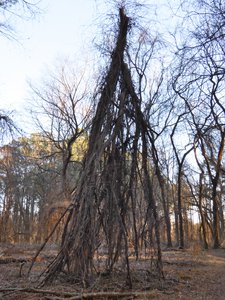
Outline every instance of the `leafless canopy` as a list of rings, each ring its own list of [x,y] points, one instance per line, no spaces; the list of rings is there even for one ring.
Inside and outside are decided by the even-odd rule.
[[[16,126],[9,114],[3,111],[0,111],[0,141],[3,141],[8,135],[12,135],[13,133],[14,132],[18,130],[16,127]]]
[[[28,19],[32,18],[38,13],[39,9],[37,5],[39,1],[38,0],[33,1],[17,0],[0,0],[0,34],[8,38],[15,38],[14,33],[14,29],[12,24],[12,20],[19,18],[25,19],[28,18]]]

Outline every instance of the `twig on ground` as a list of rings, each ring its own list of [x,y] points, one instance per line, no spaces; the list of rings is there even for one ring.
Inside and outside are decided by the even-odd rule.
[[[121,298],[132,299],[136,298],[137,296],[142,294],[144,293],[136,292],[99,292],[83,293],[76,295],[74,293],[68,292],[58,291],[60,292],[49,290],[30,288],[0,288],[0,292],[2,293],[7,292],[17,293],[19,292],[30,293],[47,294],[55,296],[56,297],[46,296],[45,295],[45,299],[54,300],[59,300],[67,298],[71,300],[94,299],[93,298],[99,299],[100,298],[106,299],[108,298],[112,299],[113,298],[117,299]]]

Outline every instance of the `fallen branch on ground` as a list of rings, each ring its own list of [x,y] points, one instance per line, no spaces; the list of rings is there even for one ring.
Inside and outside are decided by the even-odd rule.
[[[85,300],[97,298],[98,300],[99,298],[106,299],[108,298],[113,299],[123,299],[121,298],[131,299],[138,298],[136,297],[146,295],[146,291],[145,293],[141,292],[131,292],[133,291],[125,292],[100,292],[84,293],[80,293],[76,295],[76,292],[73,293],[69,292],[46,290],[42,289],[28,288],[0,288],[0,292],[6,292],[17,293],[19,292],[30,293],[47,294],[52,295],[57,297],[47,297],[47,299],[63,299],[67,298],[71,300],[80,300],[87,299]],[[59,297],[64,297],[62,298]]]

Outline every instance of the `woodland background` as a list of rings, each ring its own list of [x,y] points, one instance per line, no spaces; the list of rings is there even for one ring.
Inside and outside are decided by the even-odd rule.
[[[83,272],[75,274],[86,280],[96,267],[92,262],[97,252],[107,255],[106,269],[111,272],[118,259],[122,257],[125,261],[128,280],[130,285],[129,257],[132,253],[137,259],[147,250],[157,256],[157,268],[161,270],[161,247],[189,248],[193,241],[205,249],[222,247],[224,240],[224,187],[225,173],[224,150],[225,122],[225,3],[220,0],[179,1],[174,13],[178,20],[167,38],[150,22],[148,27],[144,21],[151,13],[146,6],[133,1],[123,2],[112,1],[109,6],[111,10],[105,22],[104,33],[97,41],[99,60],[98,71],[90,78],[68,65],[63,65],[57,74],[52,74],[39,86],[31,86],[33,101],[31,112],[37,131],[28,136],[24,136],[7,111],[0,111],[0,125],[2,144],[0,150],[0,242],[39,244],[47,241],[61,245],[64,255],[50,270],[51,275],[65,267],[71,257],[70,269],[72,273],[79,268]],[[24,1],[0,1],[1,12],[22,5],[29,10],[31,5]],[[1,28],[8,30],[2,23]]]

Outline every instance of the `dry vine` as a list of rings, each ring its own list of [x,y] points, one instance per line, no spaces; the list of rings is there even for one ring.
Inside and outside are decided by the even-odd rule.
[[[131,27],[130,20],[126,15],[122,6],[119,11],[119,26],[116,44],[111,56],[111,62],[100,95],[89,138],[88,150],[84,160],[84,165],[74,197],[73,207],[70,211],[63,234],[61,249],[58,255],[45,272],[43,283],[53,279],[61,271],[70,273],[85,286],[89,285],[89,280],[95,273],[100,274],[104,271],[110,274],[118,260],[123,261],[126,269],[127,287],[132,288],[132,279],[130,265],[130,257],[131,251],[135,252],[136,259],[138,259],[145,240],[149,240],[147,247],[156,249],[154,254],[158,273],[162,276],[162,264],[157,212],[149,168],[149,142],[148,124],[141,109],[141,102],[135,90],[130,71],[124,57],[127,44],[127,35]],[[138,212],[137,201],[144,203],[146,208],[145,215],[140,217],[142,212]],[[96,258],[99,254],[105,257],[104,262],[99,265]]]

